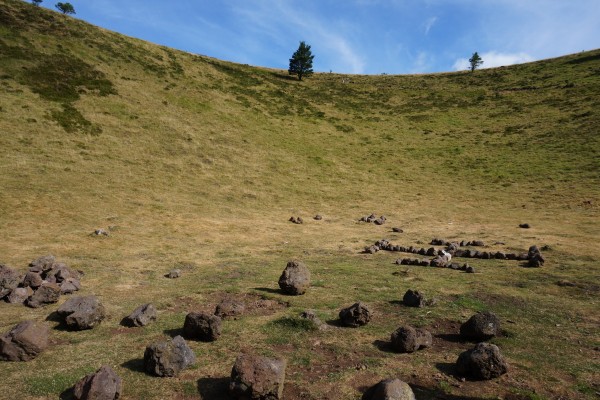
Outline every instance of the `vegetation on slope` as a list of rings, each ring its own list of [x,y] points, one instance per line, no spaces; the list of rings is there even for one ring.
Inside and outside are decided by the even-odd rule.
[[[360,386],[375,383],[379,377],[396,374],[423,387],[422,397],[448,392],[458,396],[540,395],[593,398],[598,365],[590,360],[596,346],[598,265],[600,161],[597,128],[600,121],[600,50],[522,65],[464,73],[400,76],[317,74],[302,83],[289,78],[287,72],[230,63],[161,47],[106,31],[77,20],[15,0],[0,0],[0,261],[22,270],[31,259],[49,253],[85,272],[84,290],[101,296],[112,318],[86,333],[53,332],[57,344],[32,363],[4,365],[3,393],[54,397],[80,377],[107,362],[124,378],[128,398],[196,397],[226,377],[238,351],[279,352],[290,358],[289,387],[303,387],[309,398],[356,398]],[[402,321],[441,329],[475,311],[491,308],[513,324],[498,342],[514,367],[510,377],[487,386],[470,383],[455,385],[447,375],[435,379],[436,365],[454,361],[458,348],[441,348],[407,357],[381,352],[372,343],[386,338]],[[289,302],[291,307],[270,316],[249,317],[226,324],[223,340],[210,345],[192,344],[202,363],[179,380],[159,381],[138,372],[136,366],[146,344],[181,326],[185,312],[213,305],[213,299],[224,293],[255,293]],[[427,269],[399,271],[392,254],[360,255],[363,246],[383,237],[402,244],[427,243],[434,236],[502,242],[514,252],[535,244],[549,246],[548,263],[542,269],[528,270],[500,260],[475,264],[480,273],[469,277],[446,270]],[[312,307],[325,319],[334,319],[340,308],[360,299],[374,304],[380,316],[370,327],[350,332],[302,332],[290,339],[294,327],[276,323]],[[302,298],[287,298],[274,291],[279,273],[291,257],[302,258],[312,270],[317,286]],[[142,302],[154,301],[160,311],[159,322],[146,330],[122,331],[118,320]],[[411,311],[394,305],[407,288],[419,288],[439,298],[435,309]],[[1,304],[1,333],[25,318],[44,319],[54,308],[33,310]],[[405,234],[391,234],[388,226],[357,225],[356,219],[374,211],[386,215],[390,224],[404,227]],[[295,226],[286,222],[292,213],[308,220],[315,212],[325,215],[324,221]],[[162,275],[175,266],[184,266],[184,279],[166,282]],[[94,228],[114,226],[109,238],[89,237]],[[346,340],[352,340],[355,352],[346,364],[338,360],[346,351]],[[577,283],[574,287],[557,287],[559,279]],[[521,222],[530,222],[532,230],[515,228]]]

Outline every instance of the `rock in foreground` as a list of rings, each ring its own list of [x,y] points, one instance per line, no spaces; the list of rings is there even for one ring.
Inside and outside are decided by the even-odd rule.
[[[508,366],[501,354],[499,348],[495,345],[483,342],[476,345],[473,349],[465,351],[459,355],[456,364],[457,371],[459,375],[471,378],[477,380],[489,380],[500,376],[507,372]]]
[[[347,308],[342,309],[339,313],[339,317],[341,322],[344,326],[353,327],[357,327],[365,325],[371,320],[373,314],[368,305],[361,302],[358,302]]]
[[[79,297],[74,297],[68,300],[60,306],[57,312],[63,319],[68,328],[74,330],[82,330],[91,329],[98,325],[105,317],[105,310],[99,299],[95,296],[81,296]]]
[[[73,390],[73,395],[76,400],[117,400],[121,397],[122,389],[122,379],[108,366],[103,366],[94,373],[86,376],[76,383]]]
[[[239,399],[254,399],[275,400],[282,399],[285,375],[286,361],[282,359],[276,359],[258,356],[242,354],[236,360],[231,373],[230,391],[234,398]]]
[[[391,334],[391,343],[394,350],[404,353],[410,353],[426,347],[431,347],[432,343],[432,335],[427,329],[417,329],[408,325],[402,325]]]
[[[162,377],[170,377],[178,375],[184,369],[195,363],[196,359],[195,355],[182,336],[177,336],[171,341],[166,341],[148,345],[144,354],[144,370],[150,374]]]
[[[149,304],[144,304],[138,307],[128,316],[123,319],[122,324],[126,326],[133,327],[140,327],[148,325],[152,321],[156,320],[157,316],[157,310],[152,304],[148,303]]]
[[[460,333],[463,338],[472,341],[479,342],[491,339],[500,332],[500,320],[494,313],[486,311],[475,314],[460,326]]]
[[[304,263],[294,260],[287,263],[287,265],[280,277],[278,282],[281,289],[284,293],[292,295],[303,295],[310,286],[310,272]]]
[[[38,323],[34,321],[24,321],[15,326],[7,333],[0,337],[0,360],[9,361],[28,361],[33,359],[38,356],[41,352],[47,348],[48,344],[49,327],[44,323]]]
[[[408,384],[396,378],[397,379],[389,379],[381,381],[367,390],[362,397],[362,400],[416,400],[414,393]]]

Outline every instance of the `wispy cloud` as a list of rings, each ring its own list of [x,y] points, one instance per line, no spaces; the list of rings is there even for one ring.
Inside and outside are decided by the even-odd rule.
[[[502,53],[495,51],[488,51],[490,52],[481,53],[480,56],[483,61],[481,68],[491,68],[505,66],[530,62],[534,60],[532,56],[526,53]],[[466,70],[470,68],[470,64],[467,58],[461,58],[456,60],[453,66],[453,70]]]
[[[425,22],[424,27],[424,31],[425,35],[428,35],[431,29],[435,24],[438,20],[438,17],[429,17]]]

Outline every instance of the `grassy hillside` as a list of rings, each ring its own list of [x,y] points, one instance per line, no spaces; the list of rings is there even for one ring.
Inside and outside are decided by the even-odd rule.
[[[326,73],[298,82],[282,71],[229,63],[132,39],[17,0],[0,0],[0,262],[23,272],[32,259],[49,253],[85,273],[82,293],[99,295],[110,315],[96,330],[77,333],[53,330],[53,346],[40,357],[26,364],[4,363],[0,390],[9,398],[55,398],[86,373],[109,363],[125,379],[125,399],[219,398],[236,356],[242,350],[288,358],[286,399],[354,399],[382,377],[399,376],[414,386],[418,398],[596,398],[598,377],[600,248],[600,50],[510,67],[444,74],[363,76]],[[223,337],[214,343],[191,342],[199,364],[176,379],[155,379],[138,371],[145,346],[180,328],[188,311],[213,309],[217,300],[226,295],[258,296],[289,303],[289,307],[226,321]],[[445,269],[396,266],[392,262],[403,254],[359,254],[364,247],[384,237],[397,244],[426,246],[432,238],[485,240],[490,250],[523,251],[531,245],[547,246],[545,267],[529,270],[512,261],[473,260],[478,274],[468,275]],[[492,382],[459,382],[445,369],[468,344],[445,341],[472,312],[488,308],[500,315],[507,333],[496,340],[512,367],[508,375]],[[305,331],[288,321],[305,308],[313,308],[325,320],[336,320],[339,309],[359,300],[372,304],[378,314],[372,324],[356,330]],[[402,322],[430,328],[437,335],[433,348],[408,356],[381,351],[378,346]],[[279,274],[290,258],[301,258],[313,272],[314,287],[303,297],[287,297],[276,291]],[[1,303],[0,333],[25,319],[44,320],[58,305],[35,309]],[[143,302],[153,302],[159,310],[159,322],[144,329],[120,328],[119,320]],[[408,288],[419,289],[438,300],[435,308],[412,310],[396,304]],[[358,223],[357,219],[372,212],[388,217],[384,226]],[[183,267],[183,278],[169,281],[162,276],[172,268]],[[95,228],[110,228],[110,237],[90,237]],[[287,222],[291,215],[304,217],[303,226]],[[404,233],[391,233],[391,226],[403,227]],[[558,286],[557,281],[569,281],[575,286]],[[517,228],[526,221],[532,229]],[[319,212],[324,221],[311,220]]]

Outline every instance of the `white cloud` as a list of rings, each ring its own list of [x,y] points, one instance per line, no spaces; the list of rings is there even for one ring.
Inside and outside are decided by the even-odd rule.
[[[434,26],[438,19],[438,17],[429,17],[431,18],[427,19],[424,25],[424,31],[425,35],[428,35],[429,32],[433,26]]]
[[[494,51],[488,51],[490,52],[481,53],[480,56],[483,61],[481,68],[491,68],[524,63],[534,61],[534,58],[528,54],[523,52],[515,53],[502,53]],[[470,64],[467,58],[461,58],[456,60],[452,68],[457,71],[462,70],[466,70],[470,68]]]

